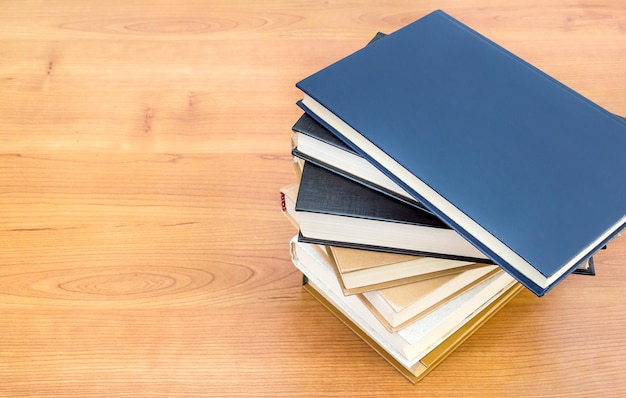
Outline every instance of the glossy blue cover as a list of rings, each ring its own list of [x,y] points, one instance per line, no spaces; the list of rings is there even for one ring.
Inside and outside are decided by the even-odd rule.
[[[297,83],[300,89],[332,112],[510,248],[544,275],[550,276],[626,216],[626,123],[622,120],[441,11],[435,11]],[[378,165],[387,174],[491,258],[538,295],[542,295],[576,267],[546,288],[539,287],[498,256],[479,239],[469,233],[391,173]],[[585,253],[584,260],[614,237],[624,225],[620,225],[611,235]],[[361,154],[376,164],[371,157],[348,141]]]

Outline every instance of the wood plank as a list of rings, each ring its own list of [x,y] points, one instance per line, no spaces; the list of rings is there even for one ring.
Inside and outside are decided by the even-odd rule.
[[[363,45],[378,31],[389,33],[432,10],[432,4],[392,0],[376,3],[364,1],[169,1],[5,1],[1,4],[0,29],[0,396],[15,397],[209,397],[341,397],[350,396],[379,397],[626,396],[626,316],[625,238],[621,236],[596,256],[596,277],[571,276],[541,300],[524,291],[415,387],[301,289],[301,276],[290,263],[288,240],[297,232],[281,213],[278,190],[295,180],[290,154],[290,128],[301,112],[294,104],[300,95],[295,82]],[[626,10],[618,0],[602,0],[589,4],[566,0],[528,0],[507,4],[450,0],[437,5],[612,111],[626,116]]]

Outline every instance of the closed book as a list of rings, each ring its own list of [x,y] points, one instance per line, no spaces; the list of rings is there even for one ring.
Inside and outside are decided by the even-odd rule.
[[[486,264],[423,256],[418,256],[378,251],[357,249],[334,246],[326,246],[328,253],[328,260],[336,271],[340,283],[344,294],[348,295],[389,288],[460,273],[471,269],[490,266]]]
[[[473,262],[488,262],[487,258],[465,239],[435,216],[369,188],[312,163],[305,162],[299,187],[295,210],[301,233],[306,238],[320,241],[314,243],[333,242],[335,246],[354,246],[358,248],[371,249],[375,248],[390,251],[395,251],[418,255],[435,256]]]
[[[420,281],[408,284],[363,293],[358,295],[387,329],[393,332],[400,330],[426,314],[442,305],[498,272],[504,272],[495,265],[487,265],[482,267],[468,270],[458,273]]]
[[[482,267],[486,264],[422,256],[417,256],[379,251],[356,249],[333,246],[324,246],[324,250],[327,254],[327,260],[333,265],[344,293],[348,295],[386,288],[457,273],[474,268]],[[294,182],[280,189],[281,205],[283,213],[297,230],[299,225],[296,218],[295,205],[298,192],[298,183]]]
[[[387,194],[397,199],[424,209],[425,208],[401,187],[364,158],[340,140],[305,112],[297,121],[292,128],[295,133],[293,140],[295,144],[292,152],[293,156],[329,169],[348,178],[352,179],[371,188]]]
[[[487,257],[514,276],[537,295],[543,295],[616,236],[626,223],[626,163],[622,161],[626,148],[626,122],[607,111],[442,11],[438,10],[379,40],[300,81],[297,85],[305,94],[300,104],[309,113],[475,246]]]
[[[313,286],[318,298],[344,322],[406,376],[415,383],[419,378],[409,376],[423,376],[425,370],[431,369],[515,295],[521,286],[505,273],[501,272],[446,303],[431,314],[417,321],[398,332],[390,332],[385,328],[357,296],[343,296],[332,270],[322,254],[311,245],[301,243],[293,239],[290,243],[293,264],[306,276],[307,284]]]

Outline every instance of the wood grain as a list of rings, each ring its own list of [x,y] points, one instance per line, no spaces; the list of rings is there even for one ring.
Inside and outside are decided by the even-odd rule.
[[[312,298],[300,289],[300,276],[289,261],[288,242],[295,231],[279,210],[278,189],[295,179],[289,153],[290,127],[298,117],[296,81],[365,44],[376,31],[391,32],[439,6],[615,113],[626,115],[626,8],[617,0],[582,3],[574,1],[528,0],[512,3],[445,1],[440,3],[399,1],[211,1],[24,1],[2,1],[0,20],[0,397],[183,397],[508,396],[626,396],[626,303],[622,297],[626,287],[626,241],[621,237],[596,257],[597,277],[572,276],[543,299],[523,292],[418,385],[412,386]]]

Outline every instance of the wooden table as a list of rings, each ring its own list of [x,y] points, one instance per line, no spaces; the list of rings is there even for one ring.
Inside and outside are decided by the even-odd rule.
[[[294,104],[301,94],[293,85],[307,75],[366,44],[376,31],[391,32],[438,6],[615,113],[626,115],[626,10],[621,0],[600,0],[586,5],[576,1],[523,0],[496,6],[485,0],[420,4],[414,1],[119,1],[3,1],[0,7],[0,396],[5,397],[347,397],[626,396],[626,239],[620,237],[596,257],[596,277],[571,276],[543,299],[524,291],[418,385],[412,385],[300,288],[301,276],[290,263],[287,243],[295,231],[280,211],[278,189],[296,179],[290,160],[290,128],[301,112]]]

